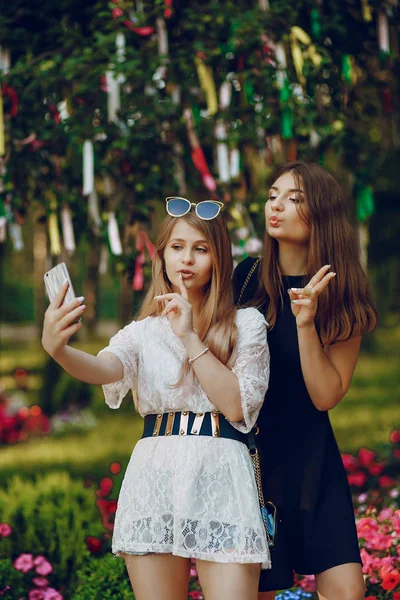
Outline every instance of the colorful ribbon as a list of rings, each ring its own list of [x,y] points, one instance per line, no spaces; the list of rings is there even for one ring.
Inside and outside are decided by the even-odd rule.
[[[211,67],[205,65],[203,59],[196,55],[195,59],[195,63],[199,79],[200,85],[204,92],[206,97],[207,107],[209,115],[214,115],[218,110],[218,104],[216,90]]]
[[[322,57],[317,51],[315,45],[311,43],[311,38],[304,30],[297,26],[293,26],[290,31],[291,49],[293,61],[298,79],[303,86],[306,84],[306,80],[303,74],[304,56],[308,56],[317,68],[322,62]],[[307,50],[303,53],[300,46],[300,43],[306,46]]]

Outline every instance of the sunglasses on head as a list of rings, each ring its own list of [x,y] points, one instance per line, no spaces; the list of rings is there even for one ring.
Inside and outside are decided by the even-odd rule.
[[[223,207],[223,203],[212,200],[206,200],[196,204],[182,197],[166,197],[166,208],[169,215],[173,217],[181,217],[190,212],[192,206],[195,206],[195,211],[198,217],[204,220],[211,220],[217,217]]]

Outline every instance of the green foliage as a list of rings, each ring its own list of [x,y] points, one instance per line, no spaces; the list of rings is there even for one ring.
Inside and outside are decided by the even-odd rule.
[[[14,559],[22,553],[30,553],[43,555],[56,567],[54,584],[60,587],[73,583],[77,569],[82,565],[86,553],[85,536],[89,534],[94,535],[102,531],[93,491],[84,488],[82,480],[72,480],[68,474],[61,472],[55,472],[38,478],[34,481],[26,481],[17,476],[12,479],[7,488],[0,491],[0,522],[7,522],[13,529],[12,535],[3,539],[0,548],[0,558],[10,557]]]
[[[93,392],[92,386],[73,377],[61,368],[52,358],[48,358],[43,371],[43,379],[44,383],[41,395],[41,400],[40,404],[42,409],[46,415],[51,416],[70,405],[77,406],[81,408],[87,407],[90,403],[92,398]]]
[[[77,580],[77,585],[72,596],[72,600],[98,600],[102,598],[107,598],[107,600],[133,600],[133,594],[123,559],[116,559],[112,554],[107,554],[106,556],[98,558],[91,557],[76,574]]]
[[[0,591],[5,590],[1,597],[7,600],[26,600],[27,594],[26,576],[21,572],[15,569],[13,565],[13,561],[9,558],[0,558]]]

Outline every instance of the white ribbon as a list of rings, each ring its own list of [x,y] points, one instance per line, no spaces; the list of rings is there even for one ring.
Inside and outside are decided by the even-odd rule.
[[[380,50],[386,53],[390,52],[389,30],[388,23],[388,18],[386,13],[379,11],[377,24],[378,28],[378,38],[379,46]]]
[[[240,170],[240,153],[238,148],[235,148],[230,151],[230,176],[231,178],[235,178],[239,176]]]
[[[83,194],[86,195],[90,194],[94,188],[94,158],[93,145],[91,140],[85,140],[83,147]]]
[[[11,240],[12,238],[13,246],[15,251],[20,251],[24,248],[24,244],[22,236],[22,231],[21,227],[18,223],[12,222],[9,225]]]
[[[66,250],[69,254],[73,254],[76,248],[75,241],[72,219],[71,211],[68,206],[64,206],[61,211],[61,219],[62,229],[63,243]]]
[[[119,256],[123,254],[122,248],[118,226],[115,216],[115,212],[111,211],[108,216],[108,235],[111,251],[115,255]]]

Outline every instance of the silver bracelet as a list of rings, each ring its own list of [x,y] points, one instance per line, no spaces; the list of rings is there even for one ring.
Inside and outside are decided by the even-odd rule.
[[[209,347],[207,347],[201,351],[198,355],[193,358],[189,358],[188,362],[191,364],[197,359],[207,352],[209,351]]]

